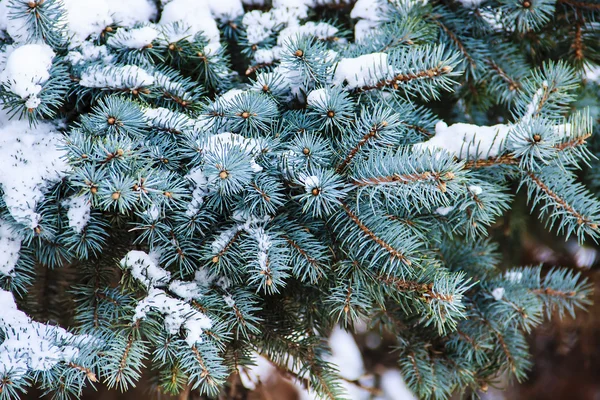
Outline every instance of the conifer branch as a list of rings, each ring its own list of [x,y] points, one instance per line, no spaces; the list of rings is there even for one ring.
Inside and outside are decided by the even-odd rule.
[[[348,216],[359,228],[368,238],[384,249],[389,253],[391,257],[397,259],[401,261],[407,265],[411,265],[411,261],[401,252],[394,248],[389,244],[380,238],[370,229],[363,223],[357,215],[352,212],[348,206],[344,203],[342,203],[342,207]]]

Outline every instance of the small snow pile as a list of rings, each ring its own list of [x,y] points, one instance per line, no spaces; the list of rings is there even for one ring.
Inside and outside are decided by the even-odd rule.
[[[516,283],[517,283],[521,282],[523,275],[523,273],[519,271],[506,271],[504,275],[505,279],[506,279],[511,282]]]
[[[220,34],[217,22],[214,18],[224,21],[230,21],[242,15],[243,13],[243,7],[240,0],[221,0],[217,1],[199,0],[173,0],[164,6],[159,24],[164,25],[179,22],[184,26],[188,28],[186,37],[191,41],[199,31],[208,40],[207,53],[215,52],[221,47],[220,42]]]
[[[0,345],[0,376],[5,376],[8,372],[13,380],[21,379],[29,370],[38,371],[48,371],[60,362],[71,362],[79,356],[79,348],[89,344],[96,339],[88,335],[73,335],[61,327],[42,324],[31,320],[27,315],[18,309],[11,292],[0,289],[0,330],[4,333],[5,339]]]
[[[264,229],[264,224],[270,220],[270,217],[259,218],[246,213],[238,212],[231,217],[238,223],[233,226],[221,232],[219,236],[214,240],[211,246],[213,256],[219,257],[224,250],[229,246],[231,242],[237,234],[243,231],[247,232],[257,243],[258,247],[258,255],[257,257],[260,268],[264,270],[268,268],[267,262],[268,258],[268,252],[272,245],[271,239]]]
[[[131,27],[139,23],[146,22],[155,18],[157,14],[156,0],[104,0],[108,4],[115,21],[119,26]],[[87,5],[89,2],[82,2]]]
[[[194,299],[198,299],[202,297],[203,289],[202,285],[198,282],[194,281],[187,282],[178,280],[175,280],[170,283],[168,287],[169,291],[181,298],[185,301],[190,301]]]
[[[51,47],[45,44],[27,44],[14,49],[10,54],[7,59],[4,71],[0,75],[0,79],[7,87],[12,92],[19,96],[26,101],[26,107],[32,109],[38,107],[41,102],[38,96],[42,89],[42,85],[51,77],[49,72],[55,54]]]
[[[289,26],[280,31],[277,40],[277,44],[282,47],[286,41],[297,36],[310,35],[314,36],[322,40],[324,40],[335,37],[338,32],[337,28],[330,24],[322,22],[315,22],[309,21],[302,25],[297,25]]]
[[[118,29],[114,35],[107,40],[107,44],[112,47],[122,49],[126,48],[133,49],[141,49],[151,44],[158,37],[159,33],[156,29],[150,26],[143,27],[132,29]]]
[[[110,65],[105,66],[93,66],[85,70],[82,74],[79,84],[86,87],[97,88],[126,89],[135,89],[154,84],[154,77],[140,67],[133,65],[120,66]]]
[[[66,25],[70,38],[71,47],[75,47],[91,36],[96,37],[108,26],[114,23],[108,3],[109,2],[100,0],[90,2],[86,2],[78,0],[63,0],[63,6],[66,12]]]
[[[95,46],[91,41],[85,41],[75,50],[70,51],[65,58],[66,60],[75,66],[86,63],[86,62],[101,61],[106,64],[112,63],[114,57],[108,51],[105,45]]]
[[[73,197],[62,202],[63,206],[68,208],[67,212],[67,216],[69,221],[69,226],[78,233],[80,234],[89,221],[90,217],[91,206],[89,200],[82,196],[78,197]]]
[[[170,278],[170,273],[157,265],[155,258],[145,252],[133,250],[128,252],[124,258],[120,262],[121,266],[131,271],[132,276],[142,283],[147,289],[155,286],[161,287],[167,285]]]
[[[202,341],[202,335],[204,331],[212,327],[212,322],[207,316],[197,311],[185,302],[168,296],[163,290],[155,288],[151,288],[147,297],[138,302],[133,319],[134,321],[145,318],[146,314],[151,311],[157,312],[164,315],[164,324],[165,328],[171,335],[177,335],[182,327],[186,332],[186,341],[189,346],[193,346],[197,343]]]
[[[187,302],[202,296],[201,290],[204,286],[202,282],[195,281],[189,282],[175,280],[168,284],[172,274],[158,266],[157,255],[139,251],[131,250],[121,261],[121,265],[131,271],[132,276],[141,282],[148,290],[147,296],[138,302],[133,318],[133,322],[145,318],[149,312],[156,312],[164,315],[164,326],[169,333],[175,335],[183,328],[186,332],[186,341],[191,347],[201,341],[204,330],[211,328],[212,323],[209,317],[191,307]],[[169,284],[168,289],[174,294],[182,298],[182,300],[169,296],[164,290],[157,288],[166,286]]]
[[[316,176],[307,176],[302,179],[304,183],[306,193],[310,193],[316,188],[320,188],[320,179]]]
[[[115,24],[126,27],[130,27],[138,23],[146,22],[153,18],[157,12],[156,6],[152,0],[96,0],[92,1],[70,0],[63,0],[63,7],[66,13],[66,26],[70,40],[70,47],[74,48],[81,44],[89,37],[96,39],[106,27]]]
[[[441,148],[445,149],[460,159],[468,158],[472,159],[494,157],[499,155],[507,138],[508,134],[512,127],[510,125],[500,124],[492,126],[479,126],[471,124],[461,123],[457,123],[449,126],[443,121],[439,121],[435,127],[435,136],[425,142],[417,144],[413,146],[413,150],[420,150]]]
[[[312,107],[323,106],[327,103],[329,99],[329,95],[327,89],[322,88],[320,89],[312,90],[308,95],[306,101],[308,106]]]
[[[365,39],[381,22],[385,20],[385,1],[379,0],[358,0],[355,4],[350,15],[352,19],[358,19],[355,25],[355,39],[358,44]]]
[[[186,215],[192,217],[197,214],[204,202],[204,198],[208,193],[208,182],[206,177],[204,173],[200,167],[196,167],[185,176],[191,183],[192,194],[192,198],[187,208]]]
[[[479,186],[475,185],[472,185],[468,187],[469,191],[474,195],[477,196],[483,193],[483,189]]]
[[[266,271],[269,269],[268,260],[268,252],[272,245],[270,237],[266,232],[262,226],[247,228],[248,233],[256,240],[258,247],[258,260],[259,266],[261,270]]]
[[[65,160],[65,151],[60,149],[62,145],[62,135],[54,131],[54,125],[40,121],[34,128],[26,121],[16,120],[5,123],[0,129],[0,151],[3,155],[0,159],[0,186],[4,193],[3,198],[10,213],[15,221],[33,229],[39,225],[40,216],[35,211],[38,202],[43,198],[45,190],[64,177],[69,168]]]
[[[502,299],[504,295],[505,291],[506,290],[502,287],[499,287],[494,289],[493,289],[491,293],[493,298],[497,301],[503,300]]]
[[[544,81],[542,87],[538,89],[527,106],[524,114],[520,120],[511,124],[499,124],[491,126],[481,126],[464,123],[457,123],[449,126],[443,121],[438,121],[435,127],[435,135],[427,141],[413,145],[413,150],[420,150],[441,148],[446,150],[460,159],[485,159],[499,156],[506,148],[506,143],[510,133],[516,128],[531,121],[543,96],[544,91],[548,89],[548,82]],[[553,125],[553,128],[558,137],[563,138],[571,135],[572,127],[569,123]]]
[[[391,80],[394,76],[394,72],[393,67],[388,64],[388,55],[385,53],[372,53],[353,58],[343,58],[338,62],[333,80],[334,85],[342,85],[346,82],[346,89],[354,89],[367,86],[375,86],[380,82],[386,80]]]
[[[454,210],[455,207],[453,206],[450,206],[446,207],[440,207],[436,208],[435,213],[442,216],[447,216],[450,212]]]
[[[10,224],[6,221],[0,219],[0,275],[11,276],[14,274],[14,269],[19,259],[21,246],[21,237],[15,232],[11,228]]]

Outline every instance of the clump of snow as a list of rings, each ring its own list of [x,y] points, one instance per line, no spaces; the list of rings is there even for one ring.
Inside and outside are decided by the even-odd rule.
[[[306,193],[311,193],[314,188],[319,188],[320,186],[320,179],[316,176],[308,176],[303,178]]]
[[[198,283],[201,287],[206,288],[208,287],[215,281],[216,277],[210,269],[206,267],[200,267],[195,273],[194,277],[194,281]]]
[[[194,281],[187,282],[178,280],[174,280],[169,284],[168,289],[173,293],[185,301],[190,301],[194,299],[199,299],[202,295],[202,286],[198,282]]]
[[[140,281],[146,288],[166,286],[170,278],[170,273],[157,265],[156,260],[148,254],[142,251],[133,250],[128,252],[124,258],[120,262],[121,266],[130,270],[133,277]]]
[[[504,295],[505,291],[506,290],[502,287],[498,287],[498,288],[493,289],[491,295],[492,293],[492,297],[497,301],[503,300],[502,299]]]
[[[548,82],[543,80],[542,87],[537,90],[533,97],[531,102],[527,106],[526,112],[522,119],[523,121],[527,121],[531,119],[535,113],[543,96],[544,92],[548,90]]]
[[[157,14],[156,2],[153,0],[106,0],[114,20],[119,26],[131,27],[139,23],[146,22],[155,18]],[[87,5],[88,2],[82,2]]]
[[[85,41],[75,50],[70,50],[65,59],[74,65],[84,64],[82,63],[97,61],[101,61],[107,64],[111,63],[113,59],[113,55],[109,54],[107,49],[105,45],[96,46],[91,41]]]
[[[523,275],[523,273],[519,271],[506,271],[504,275],[507,280],[511,282],[517,283],[521,282]]]
[[[474,185],[472,185],[468,187],[469,191],[476,196],[480,195],[483,191],[483,190],[480,186]]]
[[[82,74],[79,84],[86,87],[99,88],[122,89],[135,89],[154,84],[154,77],[143,69],[137,66],[131,65],[123,66],[107,65],[105,66],[93,66],[85,70]]]
[[[277,60],[281,59],[281,54],[283,50],[280,46],[275,46],[270,49],[258,49],[254,54],[254,59],[255,63],[260,64],[270,64]]]
[[[217,238],[212,242],[211,246],[213,255],[219,255],[227,246],[235,236],[243,227],[240,225],[236,225],[233,227],[225,230],[221,232]]]
[[[63,0],[63,6],[66,12],[66,24],[70,38],[70,43],[73,48],[83,42],[90,36],[96,37],[108,26],[114,22],[111,14],[111,10],[107,1],[98,0],[90,2],[86,2],[78,0]]]
[[[220,96],[218,97],[217,101],[221,104],[225,105],[229,103],[239,95],[240,95],[244,93],[244,91],[240,89],[231,89],[226,92]]]
[[[322,22],[315,22],[309,21],[302,25],[295,25],[289,26],[280,31],[277,40],[277,44],[282,47],[286,41],[297,36],[311,35],[323,40],[335,37],[339,30],[337,28],[330,24]]]
[[[70,40],[70,45],[73,49],[82,43],[89,37],[96,39],[106,27],[115,24],[126,27],[130,27],[141,22],[146,22],[153,18],[157,12],[156,6],[152,0],[96,0],[92,1],[70,0],[63,0],[63,7],[66,13],[66,26]]]
[[[19,259],[22,239],[11,227],[7,221],[0,219],[0,275],[11,276],[14,274],[14,269]]]
[[[427,141],[413,146],[413,149],[418,150],[441,148],[445,149],[457,157],[463,159],[468,157],[472,159],[493,157],[498,156],[502,149],[511,128],[511,125],[500,124],[492,126],[481,126],[463,123],[459,123],[448,126],[444,121],[439,121],[435,127],[435,135]]]
[[[143,212],[143,214],[147,215],[152,221],[156,221],[159,219],[161,212],[160,208],[155,205],[153,205]]]
[[[210,8],[208,1],[188,0],[173,0],[164,6],[161,16],[160,24],[164,25],[178,22],[187,27],[189,35],[188,39],[192,41],[197,32],[201,32],[208,41],[210,45],[207,52],[217,51],[220,47],[220,35],[218,27]]]
[[[225,296],[223,296],[223,298],[225,302],[228,306],[233,308],[235,306],[235,302],[232,297],[233,296],[227,295]]]
[[[28,44],[15,48],[7,58],[4,71],[0,75],[0,79],[7,87],[11,91],[27,101],[27,108],[36,108],[40,103],[38,96],[42,89],[42,85],[50,78],[50,71],[55,54],[51,47],[45,44]]]
[[[151,44],[159,36],[159,31],[150,25],[133,29],[123,29],[125,28],[118,29],[116,33],[107,40],[107,44],[112,47],[117,48],[141,49]]]
[[[4,332],[5,339],[0,345],[0,377],[10,373],[10,377],[14,380],[20,379],[29,371],[47,371],[59,363],[72,361],[79,355],[79,348],[95,340],[91,335],[73,335],[61,327],[42,324],[32,320],[24,313],[18,309],[12,293],[0,289],[0,331]]]
[[[186,178],[191,182],[192,194],[192,198],[190,202],[186,211],[186,215],[191,217],[195,215],[200,209],[204,202],[204,198],[208,193],[208,182],[206,177],[201,168],[195,168],[186,175]]]
[[[189,282],[174,280],[168,286],[169,291],[182,298],[183,300],[172,297],[158,287],[166,286],[169,282],[171,274],[157,265],[156,257],[141,251],[130,251],[121,261],[121,265],[131,271],[132,276],[141,282],[148,290],[148,295],[137,303],[132,321],[145,318],[148,312],[153,311],[164,315],[164,326],[169,333],[175,335],[183,328],[186,332],[186,340],[190,347],[201,341],[204,330],[211,328],[212,323],[209,317],[191,307],[187,302],[201,297],[204,284],[196,280]]]
[[[353,89],[368,86],[373,86],[382,81],[394,78],[394,68],[388,64],[388,55],[385,53],[372,53],[353,58],[344,58],[339,61],[336,67],[334,76],[333,83],[337,85],[342,85],[346,82],[346,89]]]
[[[269,38],[277,29],[285,28],[282,31],[289,27],[298,27],[300,24],[299,20],[307,17],[307,4],[302,1],[273,1],[273,8],[267,12],[263,12],[256,10],[246,13],[242,20],[242,24],[245,26],[248,40],[250,44],[258,44]],[[291,34],[302,33],[303,28],[293,28],[283,33],[283,37],[277,42],[281,45]],[[323,30],[323,27],[318,28]],[[295,32],[295,29],[300,30]]]
[[[262,226],[246,229],[251,236],[256,240],[258,247],[258,259],[259,267],[264,271],[268,270],[268,252],[271,247],[272,243],[270,237],[266,232]]]
[[[52,184],[63,178],[69,169],[68,165],[65,161],[65,152],[62,148],[62,135],[54,131],[54,125],[40,121],[34,128],[26,121],[16,120],[6,122],[0,129],[0,150],[3,155],[0,159],[0,186],[4,192],[3,197],[9,211],[15,221],[33,229],[39,225],[40,215],[35,212],[38,202],[43,198],[45,190]]]
[[[212,13],[214,17],[222,21],[226,22],[231,21],[240,16],[244,14],[244,11],[242,3],[240,0],[220,0],[218,1],[208,1],[208,4]]]
[[[233,219],[239,222],[235,225],[221,232],[211,245],[212,253],[214,256],[218,256],[230,243],[237,233],[243,231],[247,232],[257,243],[258,247],[258,253],[257,257],[260,268],[264,270],[268,270],[268,252],[272,245],[271,238],[266,232],[263,225],[271,218],[267,216],[261,219],[251,215],[248,215],[241,213],[234,214]]]
[[[322,88],[320,89],[312,90],[308,95],[306,100],[308,106],[312,107],[321,106],[325,105],[329,99],[329,95],[327,89]]]
[[[369,35],[374,32],[379,25],[379,23],[375,21],[365,20],[367,19],[360,19],[355,25],[355,42],[359,43],[363,42]]]
[[[435,213],[439,215],[444,216],[448,215],[451,211],[453,211],[455,207],[453,206],[449,206],[447,207],[440,207],[436,208]]]
[[[351,18],[355,19],[359,18],[364,19],[371,21],[379,21],[385,18],[382,12],[382,5],[381,1],[377,0],[358,0],[355,4],[350,14]]]
[[[212,322],[207,316],[191,307],[189,304],[181,300],[170,297],[163,290],[156,288],[151,288],[148,293],[147,297],[138,302],[133,318],[134,321],[145,318],[148,312],[153,311],[164,315],[164,324],[165,328],[171,335],[177,335],[182,327],[186,332],[186,341],[189,346],[193,346],[197,343],[202,342],[202,335],[204,331],[212,327]]]
[[[86,197],[80,196],[78,197],[73,197],[69,199],[63,201],[62,205],[68,208],[67,212],[67,216],[69,221],[69,226],[78,233],[81,233],[83,229],[87,224],[90,218],[90,214],[91,208],[90,201]]]

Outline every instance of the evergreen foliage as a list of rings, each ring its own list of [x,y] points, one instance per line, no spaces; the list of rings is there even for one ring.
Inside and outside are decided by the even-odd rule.
[[[190,389],[214,398],[230,383],[228,377],[253,364],[259,353],[322,399],[344,398],[344,386],[330,357],[326,339],[337,324],[351,331],[360,323],[396,336],[398,365],[407,384],[420,399],[445,399],[458,392],[466,396],[485,390],[503,373],[522,381],[531,367],[525,336],[546,319],[571,315],[590,304],[590,284],[576,272],[531,266],[500,270],[500,253],[487,231],[511,207],[515,188],[526,193],[530,210],[560,237],[595,241],[599,238],[600,202],[579,180],[580,171],[597,162],[587,144],[600,113],[598,4],[595,0],[468,0],[454,1],[384,0],[244,1],[136,0],[125,6],[114,0],[94,1],[93,9],[81,10],[73,0],[0,0],[1,51],[0,100],[5,111],[0,128],[0,380],[0,399],[17,399],[33,385],[57,399],[80,398],[84,387],[101,384],[128,391],[144,373],[151,375],[159,391],[174,394]],[[50,301],[34,305],[40,291],[52,293]],[[598,167],[585,175],[598,185]]]

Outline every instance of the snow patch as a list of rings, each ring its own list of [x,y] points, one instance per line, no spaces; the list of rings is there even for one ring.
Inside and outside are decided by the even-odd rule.
[[[163,290],[156,288],[151,288],[148,293],[147,297],[138,302],[132,321],[145,318],[148,312],[153,311],[164,315],[164,327],[171,335],[177,335],[182,327],[186,332],[186,341],[189,346],[193,346],[197,343],[202,342],[202,335],[204,331],[212,327],[212,321],[205,315],[195,309],[187,303],[181,300],[170,297]]]
[[[321,88],[323,89],[319,89],[313,90],[308,94],[306,101],[308,106],[312,107],[321,106],[325,105],[329,99],[329,95],[327,89]]]
[[[96,88],[125,89],[136,89],[144,86],[148,86],[154,84],[154,77],[149,74],[143,69],[134,65],[121,66],[109,65],[104,66],[94,66],[86,69],[83,73],[79,82],[81,86]]]
[[[501,124],[490,126],[481,126],[463,123],[457,123],[449,126],[443,121],[439,121],[435,127],[435,135],[426,142],[415,144],[412,149],[419,150],[442,148],[461,159],[468,158],[472,159],[494,157],[499,155],[510,130],[512,126]]]
[[[440,207],[436,208],[435,213],[439,215],[444,216],[448,215],[451,211],[453,211],[455,207],[453,206],[449,206],[447,207]]]
[[[9,372],[12,380],[20,379],[30,370],[42,372],[49,370],[59,363],[63,362],[67,363],[73,361],[79,354],[79,348],[98,340],[88,335],[73,335],[61,327],[43,324],[34,321],[18,309],[13,296],[11,292],[0,289],[0,331],[4,332],[4,340],[0,345],[0,375],[4,376]]]
[[[14,269],[18,261],[20,256],[21,243],[22,237],[15,232],[7,221],[0,219],[0,274],[7,276],[14,276]]]
[[[117,30],[117,32],[107,40],[107,44],[112,47],[120,49],[126,48],[133,49],[141,49],[149,45],[158,37],[159,33],[156,29],[150,26],[147,26],[139,28],[131,29],[127,30],[122,28]]]
[[[33,128],[27,121],[15,120],[8,121],[0,129],[0,151],[3,155],[0,159],[0,186],[4,192],[3,197],[9,212],[17,222],[33,229],[39,225],[40,215],[35,212],[38,202],[42,200],[45,191],[54,183],[62,179],[70,168],[65,161],[65,151],[61,149],[62,143],[62,135],[54,131],[54,125],[41,121]]]
[[[491,293],[493,298],[497,301],[503,300],[502,299],[504,295],[505,291],[506,290],[502,287],[499,287],[494,289],[493,289]]]
[[[121,266],[131,271],[132,276],[141,282],[146,288],[166,286],[171,276],[169,272],[158,266],[154,257],[142,251],[133,250],[128,252],[124,258],[120,262]]]
[[[388,55],[385,53],[372,53],[354,58],[344,58],[339,61],[335,70],[333,81],[334,85],[342,85],[346,82],[346,89],[354,89],[367,86],[374,86],[381,81],[386,80],[391,80],[394,76],[394,72],[393,67],[388,64]]]
[[[51,77],[49,72],[55,54],[51,47],[45,44],[27,44],[14,49],[7,58],[4,71],[0,75],[0,80],[6,85],[9,90],[27,101],[27,108],[36,108],[41,102],[38,96],[42,89],[42,85]]]
[[[81,233],[89,221],[90,217],[91,207],[89,200],[85,197],[81,196],[79,197],[73,197],[62,202],[63,206],[68,208],[67,212],[67,216],[69,221],[69,225],[72,229],[78,233]]]

